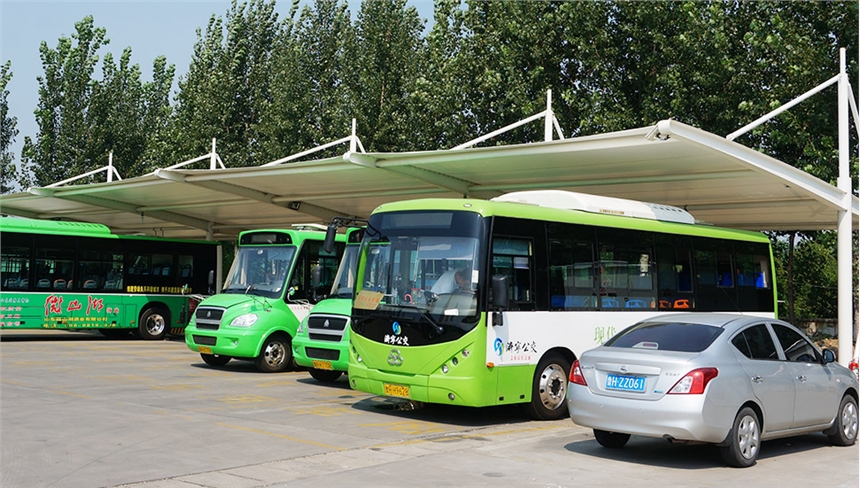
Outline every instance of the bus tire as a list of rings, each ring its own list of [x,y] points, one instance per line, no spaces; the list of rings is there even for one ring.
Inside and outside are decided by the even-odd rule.
[[[535,420],[558,420],[568,415],[566,399],[568,377],[571,365],[561,354],[551,353],[542,358],[535,370],[532,389],[532,401],[524,405],[527,413]]]
[[[229,356],[210,354],[199,353],[201,357],[205,363],[211,366],[220,367],[226,365],[232,358]]]
[[[141,339],[146,340],[162,340],[166,335],[169,330],[169,314],[163,308],[156,306],[145,308],[141,315],[138,329],[138,333]]]
[[[334,382],[340,378],[342,374],[342,371],[324,370],[312,368],[308,370],[310,375],[319,382],[328,383]]]
[[[254,360],[255,364],[260,371],[268,373],[285,371],[292,366],[293,362],[291,343],[286,335],[276,333],[267,338],[262,347],[259,354]]]

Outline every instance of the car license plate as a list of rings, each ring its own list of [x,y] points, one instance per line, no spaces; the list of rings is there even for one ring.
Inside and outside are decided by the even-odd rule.
[[[409,398],[409,387],[403,385],[383,384],[383,389],[384,395],[389,396],[400,397],[405,398]]]
[[[606,389],[636,392],[645,392],[645,378],[636,376],[625,376],[612,374],[608,374],[606,380]]]
[[[312,360],[313,368],[321,370],[327,370],[332,371],[333,369],[332,363],[330,361],[322,360]]]
[[[212,350],[210,347],[204,346],[198,346],[199,352],[205,354],[212,354]]]

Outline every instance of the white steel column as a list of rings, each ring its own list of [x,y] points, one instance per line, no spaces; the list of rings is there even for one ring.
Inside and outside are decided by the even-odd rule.
[[[552,109],[552,99],[551,90],[547,90],[546,114],[545,123],[545,141],[552,141],[552,136],[553,123],[554,115]]]
[[[838,211],[837,244],[838,275],[837,279],[838,287],[837,311],[838,327],[838,360],[840,364],[847,366],[853,354],[853,328],[852,225],[851,209],[852,183],[849,172],[849,142],[848,81],[846,71],[846,53],[844,47],[840,51],[840,74],[838,82],[838,132],[839,173],[837,187],[844,192],[842,209]]]

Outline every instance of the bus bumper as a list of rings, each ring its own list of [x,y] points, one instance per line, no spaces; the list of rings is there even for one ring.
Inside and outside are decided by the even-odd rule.
[[[361,364],[350,362],[348,369],[349,381],[351,388],[375,395],[407,399],[420,402],[478,407],[496,405],[502,403],[517,403],[509,401],[497,402],[495,396],[495,381],[476,382],[472,376],[457,376],[440,374],[426,375],[411,375],[407,377],[368,368]]]
[[[293,340],[293,356],[297,364],[303,367],[337,371],[347,372],[349,363],[348,356],[349,343],[348,339],[337,342],[312,340],[305,336],[301,335],[297,335]]]
[[[240,358],[255,358],[259,353],[260,344],[264,335],[261,331],[236,329],[215,331],[209,330],[200,330],[190,325],[185,328],[185,343],[190,350],[204,354],[210,354]]]

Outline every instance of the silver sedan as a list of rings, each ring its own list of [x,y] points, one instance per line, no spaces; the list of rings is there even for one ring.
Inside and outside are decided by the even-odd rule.
[[[858,381],[853,373],[836,362],[832,350],[821,352],[804,334],[788,323],[774,319],[733,314],[707,314],[691,313],[665,315],[651,318],[627,328],[601,346],[583,353],[571,368],[567,400],[570,416],[576,424],[594,429],[595,440],[607,448],[621,448],[634,435],[661,437],[673,442],[701,442],[718,444],[727,465],[746,468],[755,464],[763,440],[822,431],[834,445],[854,445],[858,432]]]

